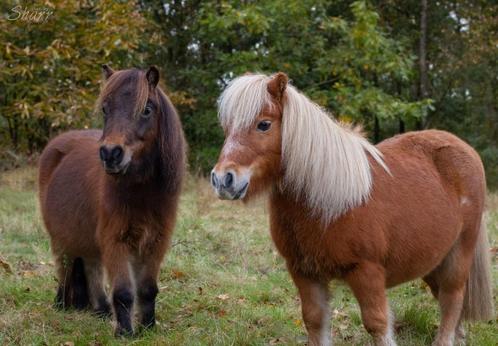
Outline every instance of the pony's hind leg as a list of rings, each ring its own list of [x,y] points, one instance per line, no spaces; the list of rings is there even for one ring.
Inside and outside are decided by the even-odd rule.
[[[431,290],[433,296],[439,301],[439,286],[437,282],[437,276],[432,273],[424,277],[424,280],[427,284]],[[459,342],[464,342],[465,338],[465,330],[463,326],[463,321],[461,313],[457,325],[455,329],[455,344],[459,345]],[[444,298],[444,294],[443,292],[443,296]]]
[[[86,277],[85,272],[83,259],[79,257],[74,259],[72,266],[71,282],[72,300],[72,305],[75,309],[80,310],[87,308],[89,304],[88,289]]]
[[[102,317],[111,317],[111,311],[110,306],[108,302],[107,297],[104,286],[103,266],[100,259],[95,259],[85,258],[85,271],[87,278],[88,287],[90,302],[94,311],[98,315]]]
[[[433,345],[436,346],[450,346],[454,345],[455,337],[461,314],[463,303],[465,285],[461,287],[457,287],[450,289],[441,289],[439,293],[439,302],[441,314],[441,321],[436,338]]]
[[[66,309],[72,307],[78,310],[83,310],[89,305],[86,277],[84,269],[84,264],[82,258],[71,258],[65,255],[57,255],[55,259],[57,270],[57,274],[59,283],[55,300],[55,307],[61,309]]]
[[[466,281],[468,276],[472,255],[472,251],[463,251],[461,239],[457,241],[452,249],[437,268],[424,279],[432,287],[437,286],[437,298],[440,306],[441,320],[437,335],[433,345],[436,346],[450,346],[454,345],[456,337],[465,335],[461,323],[461,317],[464,298]],[[430,278],[429,282],[426,278]]]
[[[396,344],[394,337],[392,317],[389,310],[385,292],[385,272],[383,267],[378,264],[369,262],[363,262],[358,264],[356,268],[345,277],[345,280],[353,292],[360,306],[362,319],[364,325],[366,329],[373,338],[375,346],[395,346]]]

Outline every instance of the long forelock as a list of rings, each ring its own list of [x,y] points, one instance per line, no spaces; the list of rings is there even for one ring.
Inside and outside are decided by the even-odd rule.
[[[271,77],[261,74],[247,74],[239,77],[230,82],[221,95],[218,100],[219,111],[218,116],[222,126],[225,130],[232,129],[243,130],[249,128],[256,118],[263,110],[264,108],[273,106],[270,95],[267,89],[267,85]]]
[[[96,113],[100,112],[103,102],[114,93],[118,90],[122,88],[127,84],[133,83],[133,89],[135,92],[134,99],[130,102],[134,102],[133,107],[133,113],[136,118],[144,111],[149,95],[149,86],[144,72],[137,69],[130,69],[128,70],[122,70],[114,72],[103,84],[98,98],[96,103],[95,110]]]

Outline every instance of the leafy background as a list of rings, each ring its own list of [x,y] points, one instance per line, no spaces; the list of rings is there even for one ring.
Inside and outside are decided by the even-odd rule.
[[[400,132],[428,128],[447,129],[465,139],[479,151],[485,163],[489,186],[498,187],[498,115],[497,111],[498,7],[494,2],[474,0],[433,1],[419,0],[338,1],[282,0],[240,1],[209,0],[143,1],[52,1],[4,1],[0,6],[0,154],[2,168],[7,168],[40,151],[50,137],[66,129],[100,126],[99,115],[94,113],[93,104],[98,94],[102,63],[110,63],[114,68],[143,67],[154,64],[160,67],[166,88],[180,112],[190,147],[191,171],[207,172],[213,164],[223,140],[216,116],[216,99],[229,80],[246,71],[286,72],[294,84],[340,119],[363,124],[374,143]],[[22,20],[12,21],[7,19],[15,5],[30,9],[49,9],[55,12],[44,23],[30,23]]]

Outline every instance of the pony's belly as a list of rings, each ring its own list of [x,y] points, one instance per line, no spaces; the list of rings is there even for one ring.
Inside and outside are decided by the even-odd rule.
[[[461,232],[462,228],[461,222],[448,220],[446,227],[443,229],[428,229],[418,234],[415,240],[406,239],[402,245],[401,240],[393,242],[391,245],[390,255],[385,264],[386,272],[386,286],[390,287],[425,276],[436,268],[450,252]]]
[[[50,234],[54,251],[63,253],[72,256],[96,256],[100,254],[96,240],[96,230],[97,218],[95,210],[95,199],[92,195],[93,189],[87,187],[83,173],[77,172],[74,167],[64,167],[64,161],[53,174],[50,184],[47,187],[47,192],[45,200],[42,207],[48,233]]]

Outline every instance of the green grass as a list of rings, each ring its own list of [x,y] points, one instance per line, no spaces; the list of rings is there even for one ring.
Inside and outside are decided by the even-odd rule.
[[[95,345],[118,344],[143,345],[257,345],[271,344],[304,345],[306,338],[296,291],[285,269],[285,265],[272,244],[268,230],[268,219],[263,200],[248,206],[215,200],[206,181],[189,179],[182,197],[180,213],[172,247],[163,264],[159,282],[160,292],[157,303],[157,328],[130,339],[114,339],[110,320],[101,320],[86,312],[58,312],[52,306],[56,285],[48,238],[42,226],[36,195],[35,172],[34,168],[23,168],[0,175],[0,258],[11,266],[12,275],[0,266],[0,344],[13,345]],[[437,304],[420,280],[397,287],[389,292],[391,306],[396,316],[396,332],[398,345],[429,345],[435,334],[438,321]],[[336,345],[365,345],[371,341],[362,326],[358,307],[348,288],[337,282],[332,282],[331,287],[333,299],[330,304],[333,314],[333,331]],[[498,321],[489,323],[476,323],[468,325],[468,345],[498,345]],[[498,247],[498,195],[490,195],[488,224],[493,248]],[[498,280],[496,251],[493,262],[495,288]]]

